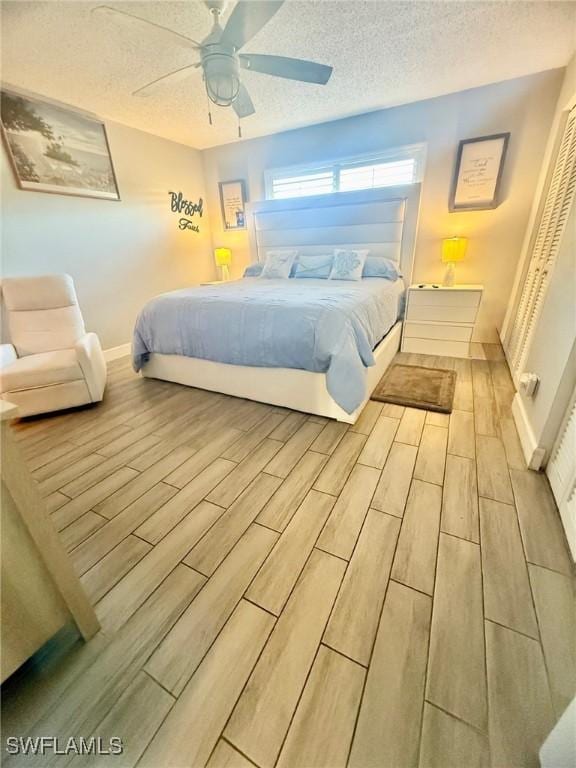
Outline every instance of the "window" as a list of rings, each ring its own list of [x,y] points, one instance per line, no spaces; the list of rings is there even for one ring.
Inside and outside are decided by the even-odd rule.
[[[317,165],[313,164],[266,171],[265,178],[267,199],[280,199],[358,190],[415,183],[421,180],[425,153],[425,145],[415,145],[407,147],[402,147],[384,154],[342,159],[333,162]]]

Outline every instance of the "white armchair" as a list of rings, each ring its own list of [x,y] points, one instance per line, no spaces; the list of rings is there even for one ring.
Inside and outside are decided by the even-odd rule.
[[[72,278],[68,275],[48,275],[37,277],[4,278],[1,285],[4,306],[11,343],[0,345],[0,397],[19,406],[18,416],[25,416],[64,409],[102,400],[106,382],[106,365],[98,337],[93,333],[86,333]]]

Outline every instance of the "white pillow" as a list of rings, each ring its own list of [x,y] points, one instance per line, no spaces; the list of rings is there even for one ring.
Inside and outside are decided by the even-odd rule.
[[[334,259],[329,279],[338,280],[358,281],[362,279],[362,274],[364,266],[369,250],[360,250],[334,249]]]
[[[260,278],[267,279],[288,279],[295,259],[298,254],[298,250],[288,249],[279,249],[277,250],[270,250],[266,252],[266,260]]]

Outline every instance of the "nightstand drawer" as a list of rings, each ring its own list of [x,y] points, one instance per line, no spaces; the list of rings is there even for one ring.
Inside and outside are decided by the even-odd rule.
[[[412,353],[468,358],[470,347],[469,342],[436,340],[404,337],[402,345],[402,351]]]
[[[431,289],[423,290],[413,289],[410,291],[409,306],[413,307],[420,306],[477,308],[480,302],[482,292],[479,290],[463,290]]]
[[[428,339],[469,342],[471,340],[473,325],[461,325],[439,324],[426,323],[406,322],[404,332],[405,338],[413,338]]]
[[[439,305],[435,306],[415,305],[413,301],[413,294],[411,294],[408,305],[406,319],[409,321],[434,321],[450,323],[474,323],[476,317],[478,305],[468,306],[443,306]]]

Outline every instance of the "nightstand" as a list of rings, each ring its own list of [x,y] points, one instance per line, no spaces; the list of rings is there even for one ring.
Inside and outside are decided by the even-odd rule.
[[[470,343],[475,322],[483,291],[483,285],[457,285],[450,287],[431,284],[416,284],[408,287],[401,351],[408,352],[468,358],[470,354]]]

